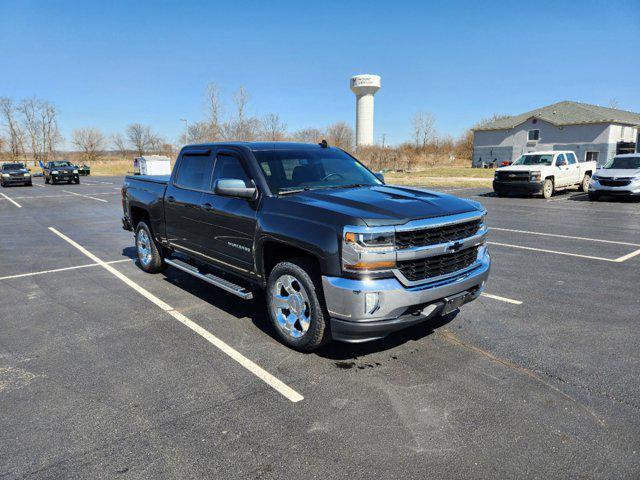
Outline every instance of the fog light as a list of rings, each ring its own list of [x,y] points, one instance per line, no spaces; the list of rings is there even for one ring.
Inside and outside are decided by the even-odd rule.
[[[365,314],[372,314],[379,309],[379,293],[375,292],[366,292],[365,295]]]

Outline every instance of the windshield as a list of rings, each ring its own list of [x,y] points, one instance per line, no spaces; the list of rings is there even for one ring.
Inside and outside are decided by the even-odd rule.
[[[72,164],[70,162],[66,161],[54,161],[50,163],[52,167],[63,167],[72,166]]]
[[[2,167],[3,170],[10,170],[23,169],[25,168],[23,164],[21,163],[9,163],[7,164],[3,164]]]
[[[513,165],[551,165],[553,160],[553,155],[549,154],[539,155],[534,155],[528,154],[530,155],[524,155],[514,162]]]
[[[606,169],[640,169],[640,156],[636,156],[632,157],[615,157],[602,168]]]
[[[266,178],[268,184],[273,193],[283,193],[309,189],[332,188],[343,188],[351,186],[365,186],[382,185],[381,181],[361,163],[341,150],[330,148],[316,149],[284,150],[255,151],[254,154]]]

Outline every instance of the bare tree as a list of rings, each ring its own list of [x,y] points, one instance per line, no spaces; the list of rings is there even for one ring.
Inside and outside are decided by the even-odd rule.
[[[420,112],[415,114],[412,120],[412,128],[416,148],[420,146],[425,147],[433,138],[435,134],[435,118],[432,113],[424,112]]]
[[[28,149],[33,161],[36,162],[40,158],[40,154],[42,147],[42,142],[40,138],[40,128],[38,112],[38,100],[35,98],[30,98],[22,101],[19,106],[18,109],[22,117],[22,127],[25,134],[26,149]]]
[[[126,130],[126,134],[129,144],[139,157],[157,148],[159,144],[159,139],[152,131],[151,127],[148,125],[144,125],[137,123],[135,123],[128,126]]]
[[[218,141],[222,139],[222,129],[221,120],[222,110],[219,93],[219,89],[215,83],[210,83],[207,87],[205,98],[206,102],[207,118],[207,128],[208,130],[207,135],[204,141]]]
[[[262,132],[262,136],[265,140],[272,141],[281,141],[285,139],[287,130],[287,124],[280,120],[279,115],[272,113],[267,115],[263,118],[261,122]]]
[[[105,141],[104,135],[96,127],[88,127],[85,128],[74,130],[72,137],[72,143],[82,151],[84,155],[84,159],[87,161],[92,161],[96,159],[98,153],[104,147]]]
[[[345,150],[352,150],[354,145],[354,132],[351,126],[344,122],[338,122],[328,126],[326,134],[326,138],[330,145],[336,146]]]
[[[24,134],[26,146],[25,150],[28,150],[34,162],[40,160],[44,162],[53,157],[56,151],[56,147],[62,140],[58,127],[57,118],[58,112],[55,106],[49,102],[32,97],[21,102],[17,109],[21,115],[22,127]]]
[[[291,135],[292,140],[305,143],[317,143],[321,141],[325,137],[324,133],[320,130],[316,128],[304,128],[306,129],[299,130],[295,132]]]
[[[614,109],[618,109],[619,107],[619,102],[617,98],[613,97],[611,98],[610,98],[608,103],[608,107]]]
[[[127,144],[127,140],[123,134],[118,133],[112,135],[110,139],[112,145],[118,153],[119,156],[123,158],[127,156],[128,150]]]
[[[5,128],[8,147],[10,155],[12,161],[18,161],[20,157],[24,154],[24,134],[17,117],[17,109],[13,100],[7,97],[2,97],[0,100],[0,117]]]
[[[49,102],[45,101],[40,101],[39,105],[40,123],[42,134],[42,145],[43,147],[41,155],[44,162],[54,158],[57,145],[62,141],[62,138],[58,128],[57,117],[58,112],[55,106]]]
[[[211,134],[210,123],[206,121],[199,121],[201,122],[190,123],[188,129],[187,138],[188,136],[189,143],[205,143],[210,141],[214,141]],[[182,143],[183,139],[181,139],[179,143]]]

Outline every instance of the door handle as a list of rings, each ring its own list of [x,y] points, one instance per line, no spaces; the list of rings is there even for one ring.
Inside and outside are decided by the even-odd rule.
[[[175,201],[175,197],[171,196],[167,196],[169,197],[166,197],[166,201],[170,203],[174,203]]]
[[[213,206],[209,203],[205,203],[201,205],[201,209],[202,208],[207,211],[209,211],[213,210]]]

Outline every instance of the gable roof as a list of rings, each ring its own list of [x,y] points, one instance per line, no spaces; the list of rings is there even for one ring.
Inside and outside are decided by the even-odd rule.
[[[563,101],[518,115],[495,120],[473,128],[474,131],[491,130],[503,130],[513,128],[532,118],[536,118],[557,126],[600,123],[613,123],[640,126],[640,114],[621,110],[582,103],[569,101]]]

